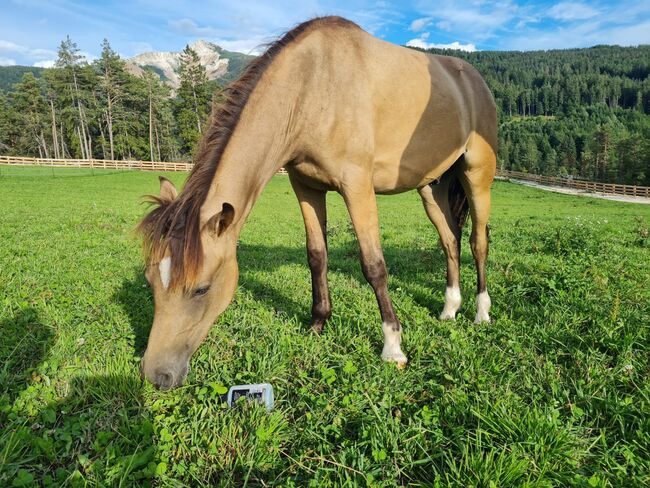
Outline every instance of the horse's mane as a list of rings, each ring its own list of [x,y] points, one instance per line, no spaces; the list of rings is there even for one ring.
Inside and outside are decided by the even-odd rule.
[[[241,76],[223,90],[224,101],[213,109],[208,126],[198,146],[194,164],[182,192],[173,201],[151,195],[148,200],[155,206],[137,226],[143,236],[145,259],[148,263],[160,261],[168,250],[172,257],[171,279],[170,286],[174,288],[182,285],[187,288],[195,284],[202,264],[203,253],[200,236],[200,214],[201,208],[206,199],[218,165],[245,106],[252,92],[268,67],[285,46],[293,42],[303,33],[316,26],[334,26],[359,27],[354,23],[340,17],[319,17],[302,23],[286,33],[268,46],[264,53],[250,62]]]

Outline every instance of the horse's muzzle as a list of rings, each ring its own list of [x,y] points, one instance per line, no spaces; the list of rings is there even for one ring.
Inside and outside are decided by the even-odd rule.
[[[140,370],[141,376],[153,384],[154,387],[161,390],[168,390],[182,385],[186,378],[188,371],[188,366],[186,362],[182,367],[177,369],[172,367],[157,367],[152,371],[148,371],[143,357],[140,364]]]

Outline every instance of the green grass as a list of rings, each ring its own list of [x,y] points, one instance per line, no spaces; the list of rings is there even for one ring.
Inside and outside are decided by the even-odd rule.
[[[445,267],[438,239],[415,193],[378,198],[384,248],[389,268],[391,294],[404,327],[404,349],[411,362],[403,372],[379,360],[382,338],[376,301],[360,270],[357,247],[340,195],[328,197],[331,288],[334,314],[321,337],[309,333],[310,288],[300,213],[286,177],[275,177],[262,195],[242,232],[239,250],[241,277],[237,297],[192,359],[187,385],[171,392],[160,392],[139,380],[138,365],[152,319],[152,299],[142,272],[139,241],[131,230],[146,208],[138,203],[140,195],[157,192],[156,174],[133,172],[71,176],[64,169],[42,174],[14,169],[0,178],[0,486],[127,486],[152,484],[166,486],[398,486],[647,486],[650,482],[650,239],[650,207],[556,194],[503,182],[494,185],[489,278],[493,323],[473,325],[474,270],[465,229],[462,265],[464,305],[456,323],[436,320],[443,303]],[[219,399],[224,387],[247,382],[271,382],[276,390],[276,409],[270,415],[256,405],[229,411]],[[184,174],[169,174],[180,185]]]

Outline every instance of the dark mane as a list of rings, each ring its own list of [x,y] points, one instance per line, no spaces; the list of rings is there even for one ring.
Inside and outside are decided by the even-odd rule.
[[[202,262],[203,255],[200,237],[200,214],[201,208],[206,199],[218,165],[245,106],[253,90],[271,63],[284,47],[293,42],[307,30],[318,25],[333,26],[358,27],[355,23],[339,17],[319,17],[302,23],[286,33],[268,46],[264,53],[251,62],[240,77],[223,90],[225,100],[218,106],[213,108],[208,126],[202,137],[198,147],[193,168],[182,191],[177,198],[171,201],[156,197],[150,197],[149,201],[155,205],[151,212],[144,217],[137,228],[143,234],[145,259],[149,262],[159,262],[168,250],[172,256],[171,285],[172,289],[181,285],[188,287],[195,284]]]

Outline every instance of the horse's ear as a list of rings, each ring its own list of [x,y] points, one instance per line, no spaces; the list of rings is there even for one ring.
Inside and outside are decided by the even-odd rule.
[[[159,176],[160,184],[160,198],[167,201],[173,201],[177,196],[177,190],[173,183],[169,180],[163,176]]]
[[[211,217],[205,225],[209,232],[215,236],[219,236],[227,229],[234,219],[235,211],[232,205],[226,202],[222,205],[222,210]]]

